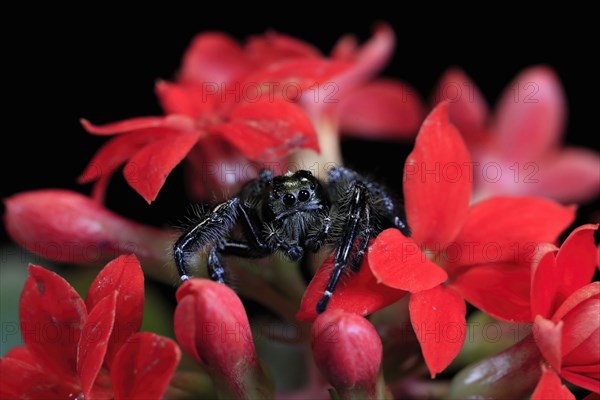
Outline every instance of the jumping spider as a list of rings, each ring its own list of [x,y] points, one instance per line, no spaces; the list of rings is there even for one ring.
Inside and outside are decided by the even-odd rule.
[[[403,210],[381,186],[349,169],[338,167],[328,170],[328,183],[322,183],[308,171],[302,170],[275,177],[271,170],[261,170],[259,177],[245,184],[238,195],[217,205],[201,221],[177,240],[173,252],[177,268],[182,281],[189,279],[186,254],[199,250],[208,251],[208,274],[212,280],[223,283],[225,271],[219,255],[231,255],[248,258],[258,258],[267,256],[277,251],[283,252],[290,260],[296,261],[302,258],[306,250],[317,252],[324,244],[337,247],[333,269],[327,286],[316,307],[318,314],[325,310],[343,271],[348,267],[355,271],[359,269],[370,239],[376,236],[386,228],[397,227],[406,237],[411,233],[403,217]],[[232,238],[232,231],[240,223],[243,241]]]

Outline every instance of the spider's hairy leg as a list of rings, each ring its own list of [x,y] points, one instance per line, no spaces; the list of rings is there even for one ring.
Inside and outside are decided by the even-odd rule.
[[[322,297],[317,304],[316,309],[317,313],[322,313],[327,307],[327,305],[335,289],[343,271],[346,267],[348,263],[351,250],[357,237],[359,230],[359,224],[361,216],[364,215],[367,206],[366,191],[366,187],[360,182],[356,182],[353,187],[349,213],[343,232],[343,236],[335,256],[334,267],[328,283]]]
[[[411,237],[411,231],[406,221],[402,204],[396,199],[395,201],[385,188],[356,172],[344,167],[333,167],[328,172],[328,181],[334,185],[341,186],[345,182],[358,181],[364,184],[367,190],[373,198],[377,198],[383,207],[379,207],[390,224],[390,226],[398,229],[407,237]]]
[[[328,215],[323,218],[321,226],[318,231],[310,234],[305,242],[305,246],[313,252],[317,252],[325,243],[330,233],[331,228],[333,223],[333,219],[331,215]]]
[[[371,226],[370,209],[368,202],[364,209],[363,220],[363,228],[360,235],[360,242],[356,254],[354,254],[351,260],[351,269],[357,273],[361,265],[370,240],[373,233],[373,227]]]
[[[266,242],[272,252],[279,250],[283,251],[291,261],[297,261],[301,259],[304,255],[304,251],[302,247],[296,243],[290,243],[283,239],[281,234],[278,229],[271,225],[267,225],[267,230]]]
[[[184,281],[189,279],[189,273],[186,261],[186,257],[188,253],[203,249],[210,245],[222,240],[228,235],[235,224],[238,216],[239,199],[236,197],[217,205],[202,221],[188,231],[177,240],[174,246],[173,251],[176,266],[181,280]],[[209,260],[212,253],[212,249],[209,255]]]
[[[217,253],[217,247],[212,247],[209,253],[207,263],[208,274],[210,279],[217,282],[221,283],[225,283],[224,278],[225,270]]]

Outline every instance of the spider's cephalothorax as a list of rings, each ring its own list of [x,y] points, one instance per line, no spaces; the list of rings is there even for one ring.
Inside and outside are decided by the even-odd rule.
[[[387,193],[381,186],[351,170],[337,167],[328,171],[328,181],[323,184],[308,171],[303,170],[276,177],[270,170],[263,170],[258,178],[247,183],[236,196],[216,206],[196,225],[177,240],[174,247],[175,262],[182,280],[189,279],[186,258],[188,253],[200,250],[208,252],[208,272],[211,279],[223,283],[225,271],[219,255],[234,255],[242,257],[263,257],[278,251],[295,261],[301,259],[306,251],[317,252],[323,245],[336,247],[334,265],[329,282],[317,307],[317,312],[324,312],[344,269],[348,267],[356,272],[360,266],[369,241],[384,229],[394,227],[409,236],[409,228],[403,220],[403,210]],[[241,229],[241,240],[233,237],[232,233],[238,224]]]

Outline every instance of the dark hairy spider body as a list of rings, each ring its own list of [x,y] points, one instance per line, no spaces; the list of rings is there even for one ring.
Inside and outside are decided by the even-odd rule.
[[[382,187],[363,176],[347,168],[336,167],[329,170],[327,182],[321,182],[308,171],[302,170],[275,177],[270,170],[262,170],[258,178],[248,182],[235,197],[217,205],[197,224],[180,237],[175,244],[173,252],[179,275],[183,281],[189,279],[187,255],[197,251],[207,251],[208,276],[213,280],[224,283],[226,271],[221,260],[221,255],[231,255],[249,258],[265,257],[279,251],[293,261],[300,260],[307,251],[316,252],[324,246],[335,247],[334,265],[328,284],[317,306],[317,312],[324,312],[344,271],[349,268],[355,272],[359,269],[370,239],[375,237],[386,228],[396,228],[407,236],[411,233],[403,218],[403,209]],[[242,240],[235,239],[232,233],[236,227],[240,227]]]

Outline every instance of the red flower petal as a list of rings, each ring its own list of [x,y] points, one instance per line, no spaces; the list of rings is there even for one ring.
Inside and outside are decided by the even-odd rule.
[[[407,293],[403,291],[394,289],[378,283],[369,266],[366,256],[358,272],[342,277],[328,305],[327,310],[340,310],[365,316],[399,300]],[[331,275],[334,256],[331,256],[322,264],[313,277],[303,296],[296,318],[301,321],[313,321],[317,316],[316,305],[322,297]]]
[[[249,67],[243,50],[240,45],[231,38],[223,33],[213,32],[199,34],[195,37],[189,46],[183,58],[181,70],[177,79],[183,83],[201,85],[205,83],[217,84],[218,85],[230,83],[239,76],[246,72]]]
[[[368,252],[368,261],[371,269],[378,282],[395,289],[399,289],[411,292],[417,292],[430,289],[444,282],[448,277],[445,271],[427,258],[416,243],[410,238],[406,237],[396,229],[387,229],[378,235]]]
[[[352,60],[352,67],[335,77],[335,82],[341,98],[345,97],[346,91],[359,85],[368,80],[378,72],[383,69],[390,59],[394,50],[395,42],[395,34],[390,25],[382,23],[375,25],[373,36],[361,47],[356,47],[354,54],[344,53],[344,59],[341,58],[339,49],[335,51],[338,52],[337,61],[341,61]]]
[[[90,312],[82,331],[78,346],[77,361],[77,369],[83,391],[85,397],[88,397],[98,374],[102,366],[113,327],[115,315],[115,308],[118,292],[113,292],[112,295],[108,295],[98,302],[96,306]]]
[[[331,51],[330,56],[333,59],[344,61],[353,61],[355,58],[359,47],[358,44],[358,40],[355,35],[351,34],[346,34],[339,39],[336,43]]]
[[[254,103],[244,103],[232,110],[229,123],[218,125],[212,130],[219,133],[249,159],[259,161],[270,161],[277,160],[299,148],[305,148],[319,151],[317,136],[312,124],[301,108],[296,105],[277,97],[272,99],[264,98]]]
[[[392,26],[386,23],[380,22],[373,27],[373,34],[369,40],[357,49],[355,56],[356,61],[365,66],[369,65],[372,74],[382,69],[392,56],[396,40]]]
[[[184,166],[185,185],[191,200],[207,203],[226,200],[228,194],[237,193],[248,180],[257,177],[258,167],[250,162],[236,149],[217,135],[211,135],[201,141],[201,145],[194,146],[186,158]]]
[[[546,156],[535,164],[527,163],[522,165],[528,169],[520,176],[527,177],[520,182],[519,189],[524,193],[552,198],[563,203],[576,202],[580,203],[595,198],[600,192],[600,155],[592,150],[583,148],[567,147]]]
[[[174,341],[149,332],[141,332],[132,336],[123,345],[115,356],[110,375],[114,390],[115,399],[130,399],[134,398],[153,399],[161,399],[180,360],[180,350]]]
[[[585,375],[591,377],[591,378],[600,380],[600,364],[596,363],[596,364],[587,365],[583,366],[578,365],[576,366],[565,366],[561,372],[562,373],[566,371],[573,373]]]
[[[424,107],[421,100],[412,87],[400,81],[386,80],[381,79],[361,86],[345,95],[338,106],[336,111],[338,115],[341,132],[372,139],[393,138],[410,138],[415,135],[424,117]]]
[[[596,369],[589,374],[594,375],[596,379],[600,379],[600,346],[597,345],[600,343],[600,327],[597,326],[595,330],[582,342],[575,348],[568,353],[564,355],[563,359],[565,360],[564,365],[568,366],[572,365],[576,367],[582,365],[596,365]],[[591,317],[597,319],[598,315],[600,315],[600,307],[595,307],[595,314]],[[570,336],[567,340],[571,340]]]
[[[450,278],[451,283],[462,295],[469,302],[497,319],[509,321],[527,322],[531,321],[530,300],[530,267],[526,265],[507,262],[498,262],[489,264],[475,265]]]
[[[560,371],[562,362],[561,349],[562,334],[563,322],[555,324],[539,315],[536,316],[533,328],[533,334],[537,345],[541,353],[545,359],[556,371]]]
[[[172,233],[134,223],[111,212],[89,198],[78,193],[69,191],[48,189],[17,194],[5,200],[6,210],[4,221],[10,235],[17,243],[31,251],[46,258],[71,263],[97,265],[111,260],[128,249],[133,249],[137,256],[148,262],[164,262],[164,250],[172,241]]]
[[[269,31],[263,35],[250,37],[245,48],[247,57],[254,67],[257,68],[284,61],[288,61],[294,59],[319,58],[321,57],[319,50],[307,43],[290,36],[273,31]]]
[[[159,116],[150,116],[148,117],[141,117],[133,118],[122,121],[101,125],[94,125],[85,119],[81,119],[80,121],[86,131],[92,134],[99,135],[110,135],[121,134],[144,129],[159,128],[164,126],[165,117]]]
[[[77,349],[80,336],[87,317],[86,307],[79,295],[64,279],[55,273],[38,266],[30,265],[28,269],[30,274],[25,284],[20,301],[20,321],[23,340],[32,355],[40,365],[53,373],[65,382],[73,382],[77,380],[76,368],[77,364]]]
[[[543,66],[536,66],[528,69],[520,73],[506,89],[499,102],[496,111],[496,120],[493,129],[499,141],[499,149],[505,158],[517,160],[534,161],[557,143],[564,127],[566,112],[566,103],[560,82],[556,74],[551,68]]]
[[[133,255],[123,255],[112,261],[99,273],[90,287],[86,300],[88,310],[93,311],[105,297],[111,297],[114,293],[118,293],[115,308],[114,329],[109,341],[105,359],[106,365],[110,367],[116,354],[120,347],[130,336],[139,331],[142,322],[144,298],[144,277],[138,259]]]
[[[458,235],[451,251],[461,256],[448,259],[448,270],[452,276],[451,268],[469,265],[501,262],[524,263],[530,266],[538,243],[554,242],[560,233],[572,223],[575,217],[575,206],[563,206],[553,201],[540,198],[528,197],[496,197],[477,203],[470,209],[463,227]]]
[[[596,394],[600,394],[600,380],[592,378],[588,376],[582,375],[578,373],[574,373],[567,369],[560,372],[564,379],[578,386],[591,391]],[[590,399],[594,399],[594,397],[587,396],[584,400]],[[600,366],[596,364],[595,367],[597,371]]]
[[[471,193],[472,175],[469,153],[457,130],[448,120],[448,103],[441,103],[429,115],[424,122],[417,137],[414,149],[406,159],[404,171],[404,194],[408,221],[413,231],[413,240],[424,247],[438,250],[454,239],[467,215]]]
[[[319,59],[300,59],[274,64],[252,73],[245,77],[244,81],[249,88],[255,85],[259,87],[263,86],[270,100],[280,94],[286,101],[297,101],[301,99],[306,102],[315,102],[315,95],[318,103],[323,102],[336,102],[340,100],[336,95],[340,88],[333,79],[352,67],[352,63]],[[319,91],[317,86],[322,84],[330,84]]]
[[[589,299],[595,299],[600,298],[600,282],[595,281],[579,289],[568,297],[561,305],[552,317],[552,321],[556,323],[562,319],[566,314],[570,312],[582,303]]]
[[[420,343],[424,358],[432,377],[445,369],[456,356],[462,347],[466,334],[466,305],[461,295],[451,288],[443,286],[438,286],[432,289],[411,294],[409,305],[412,326]]]
[[[110,379],[110,373],[106,368],[102,368],[98,374],[90,393],[90,397],[93,399],[104,399],[108,400],[110,399],[114,399],[114,393],[112,385]]]
[[[562,384],[559,376],[550,368],[544,368],[542,376],[531,397],[531,400],[546,400],[550,399],[565,400],[575,400],[575,396]]]
[[[485,139],[484,130],[487,119],[489,115],[489,110],[486,101],[473,81],[460,68],[449,68],[444,74],[438,83],[433,95],[432,104],[434,105],[442,101],[447,101],[450,103],[449,108],[449,116],[450,120],[458,129],[467,143],[472,144],[479,144]]]
[[[215,83],[209,82],[205,82],[201,85],[195,85],[175,84],[163,81],[159,81],[155,86],[155,90],[162,107],[166,114],[176,114],[188,116],[193,118],[206,117],[212,116],[217,110],[217,101],[221,87]]]
[[[124,172],[125,178],[131,187],[133,188],[149,203],[155,200],[167,177],[175,166],[181,162],[192,148],[198,141],[201,135],[199,131],[183,131],[176,135],[172,135],[163,139],[154,142],[146,146],[130,159],[125,168]]]
[[[592,281],[596,268],[596,248],[594,240],[594,233],[598,228],[598,224],[588,224],[576,228],[567,238],[560,248],[556,256],[557,277],[559,282],[558,289],[558,304],[562,303],[566,298],[578,289],[584,286]]]
[[[558,271],[556,267],[555,251],[548,251],[534,267],[532,279],[531,294],[531,313],[534,318],[538,315],[546,318],[550,318],[560,303],[556,303],[556,295],[558,286],[560,283],[558,276]]]
[[[100,148],[78,179],[79,184],[97,181],[94,187],[93,198],[99,202],[104,202],[106,187],[113,173],[130,158],[145,146],[172,133],[172,132],[166,129],[152,129],[148,130],[144,129],[114,138]]]
[[[128,120],[99,127],[94,127],[86,121],[82,121],[88,130],[94,132],[129,133],[111,140],[98,151],[83,173],[78,179],[79,183],[85,183],[97,180],[92,197],[101,203],[104,198],[106,187],[112,174],[127,160],[131,158],[143,148],[150,147],[149,143],[155,142],[160,139],[169,140],[174,136],[179,135],[183,132],[196,134],[194,122],[191,118],[178,115],[171,115],[166,117],[147,117]],[[129,161],[124,172],[126,178],[136,179],[140,173],[138,165]],[[143,122],[150,119],[152,122]],[[140,122],[137,120],[145,120]]]
[[[13,358],[0,358],[0,398],[5,399],[61,399],[74,398],[79,395],[77,387],[71,383],[65,381],[46,370],[38,369],[29,364]]]
[[[592,298],[584,301],[564,316],[561,321],[564,323],[562,346],[562,352],[564,361],[564,365],[587,365],[600,362],[600,348],[598,338],[600,334],[600,298]]]
[[[6,358],[10,358],[18,360],[22,362],[30,365],[33,367],[38,367],[35,359],[28,350],[26,346],[17,346],[8,351],[5,355]]]

